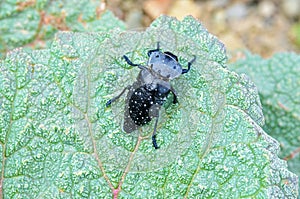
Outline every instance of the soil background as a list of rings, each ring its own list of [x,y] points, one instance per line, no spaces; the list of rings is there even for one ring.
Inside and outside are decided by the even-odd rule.
[[[106,7],[115,13],[115,15],[126,22],[128,29],[142,29],[146,27],[157,17],[162,14],[166,14],[181,19],[187,15],[191,15],[199,19],[209,32],[217,36],[225,45],[230,57],[231,61],[238,59],[240,50],[247,49],[253,53],[258,54],[264,57],[269,57],[276,52],[291,51],[300,52],[300,0],[264,0],[260,1],[254,0],[212,0],[210,1],[200,0],[110,0],[105,2]]]

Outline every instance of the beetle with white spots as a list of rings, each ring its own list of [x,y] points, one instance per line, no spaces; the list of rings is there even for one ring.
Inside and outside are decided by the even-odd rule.
[[[149,58],[147,63],[147,67],[140,64],[135,64],[130,61],[128,57],[124,55],[123,57],[129,65],[137,67],[141,70],[137,78],[137,81],[123,89],[121,93],[115,97],[109,100],[106,104],[107,107],[119,98],[128,90],[128,93],[126,99],[123,130],[128,133],[135,131],[140,126],[146,125],[154,118],[156,119],[152,136],[152,142],[155,149],[159,149],[156,139],[156,133],[160,109],[166,100],[168,95],[172,93],[174,97],[173,100],[173,104],[178,103],[176,92],[170,83],[170,80],[174,79],[186,73],[190,70],[191,65],[195,60],[195,55],[193,58],[188,64],[188,68],[184,70],[178,61],[177,56],[170,52],[162,52],[159,47],[159,43],[157,43],[157,48],[153,50],[149,50],[147,54]]]

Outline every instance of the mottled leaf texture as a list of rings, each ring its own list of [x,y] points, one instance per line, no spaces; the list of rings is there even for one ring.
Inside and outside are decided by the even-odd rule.
[[[59,30],[66,30],[78,32],[95,31],[107,31],[117,26],[123,29],[125,28],[124,23],[116,19],[111,12],[102,10],[102,1],[84,0],[65,0],[55,1],[39,0],[35,1],[31,0],[23,1],[18,1],[4,0],[0,2],[0,55],[14,48],[26,45],[32,48],[42,48],[47,46],[53,39],[55,33]]]
[[[261,101],[264,108],[263,110],[266,120],[265,124],[263,128],[267,133],[279,141],[281,150],[278,156],[287,160],[289,169],[299,176],[300,174],[300,95],[300,55],[292,53],[279,53],[268,59],[264,59],[259,56],[246,53],[245,59],[242,59],[231,65],[233,69],[240,73],[245,73],[250,76],[257,86],[258,88]]]
[[[182,22],[170,17],[162,16],[153,22],[151,26],[144,32],[121,31],[116,29],[106,33],[78,33],[62,32],[57,34],[50,49],[32,51],[18,50],[11,52],[1,64],[0,86],[1,106],[0,134],[2,158],[1,175],[1,190],[4,198],[243,198],[296,198],[298,194],[298,179],[296,175],[287,170],[287,162],[278,158],[279,143],[264,132],[261,127],[264,122],[261,106],[256,88],[252,82],[244,75],[239,75],[226,68],[227,57],[224,46],[197,21],[192,17],[186,17]],[[147,65],[147,51],[155,48],[158,40],[162,50],[174,53],[185,68],[194,55],[198,58],[193,64],[191,71],[172,81],[172,85],[178,94],[178,104],[173,105],[170,97],[162,109],[157,131],[157,139],[160,149],[156,150],[152,145],[151,138],[154,121],[129,135],[122,130],[126,94],[109,107],[104,106],[107,101],[121,92],[124,87],[134,82],[139,71],[138,67],[131,67],[121,57],[126,54],[132,62]]]

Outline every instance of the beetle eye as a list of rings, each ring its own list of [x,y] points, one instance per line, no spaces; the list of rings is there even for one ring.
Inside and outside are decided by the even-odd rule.
[[[159,55],[154,56],[157,58],[159,58]]]

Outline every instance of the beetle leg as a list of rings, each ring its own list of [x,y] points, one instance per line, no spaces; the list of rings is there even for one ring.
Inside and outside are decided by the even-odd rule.
[[[146,67],[139,64],[136,64],[132,63],[132,61],[125,55],[123,55],[123,57],[128,64],[132,66],[137,66],[141,69],[148,69]]]
[[[149,115],[151,118],[156,117],[160,116],[159,115],[159,113],[161,105],[157,104],[152,105],[149,109]]]
[[[156,136],[156,130],[158,122],[159,115],[158,117],[157,115],[156,119],[154,129],[152,136],[152,140],[153,146],[155,149],[159,149],[159,146],[157,145]]]
[[[132,86],[131,85],[126,87],[125,87],[121,93],[115,97],[107,101],[106,106],[107,107],[111,105],[111,103],[115,101],[123,95],[125,91],[130,89]]]
[[[158,121],[159,115],[159,111],[161,106],[157,104],[156,104],[152,105],[152,106],[149,111],[149,115],[152,119],[154,117],[156,118],[155,122],[154,129],[152,136],[152,142],[155,149],[158,149],[159,148],[156,141],[156,132]]]
[[[196,60],[196,56],[194,55],[192,60],[188,62],[188,69],[182,69],[182,74],[183,74],[187,73],[190,69],[191,68],[191,64]]]
[[[174,88],[173,89],[172,85],[170,89],[174,97],[173,100],[173,104],[174,104],[178,103],[177,94]]]
[[[129,58],[125,55],[123,55],[123,57],[128,64],[132,66],[139,66],[139,64],[135,64],[131,62]]]

